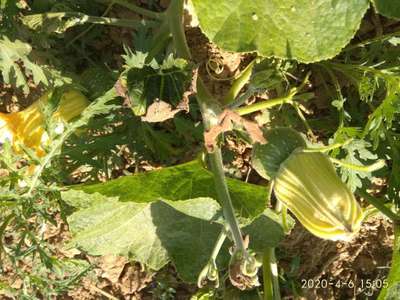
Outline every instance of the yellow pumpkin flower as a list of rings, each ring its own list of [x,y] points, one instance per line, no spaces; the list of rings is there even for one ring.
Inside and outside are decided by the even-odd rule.
[[[354,196],[348,188],[340,179],[337,175],[335,169],[327,155],[317,152],[306,152],[299,150],[295,150],[282,164],[274,181],[274,192],[278,200],[282,202],[298,219],[310,232],[319,237],[332,240],[347,240],[351,238],[353,234],[359,230],[363,217],[362,210]]]
[[[9,140],[17,153],[22,153],[22,149],[17,145],[22,144],[34,150],[38,156],[43,156],[44,152],[42,145],[46,142],[47,136],[44,129],[44,116],[41,110],[41,106],[46,104],[50,93],[47,93],[27,108],[22,111],[8,114],[0,113],[0,142],[4,142],[5,140]],[[60,126],[62,127],[63,122],[67,122],[73,118],[78,116],[89,104],[89,102],[85,96],[80,92],[75,90],[69,90],[62,95],[58,108],[53,114],[53,118],[60,122]]]

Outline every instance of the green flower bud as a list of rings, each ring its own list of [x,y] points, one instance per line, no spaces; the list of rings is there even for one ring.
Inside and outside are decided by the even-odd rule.
[[[332,240],[348,240],[353,234],[359,230],[363,217],[362,211],[357,201],[349,189],[340,179],[337,175],[335,169],[327,155],[317,152],[304,152],[300,150],[296,150],[281,164],[274,181],[274,192],[278,200],[288,207],[298,219],[310,232],[319,237]]]

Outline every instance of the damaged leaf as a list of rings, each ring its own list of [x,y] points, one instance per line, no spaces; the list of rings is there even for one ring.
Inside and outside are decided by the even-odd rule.
[[[234,129],[234,125],[238,126],[243,127],[250,137],[254,143],[257,142],[261,144],[267,143],[259,126],[255,122],[249,121],[243,118],[238,114],[234,112],[229,110],[225,110],[220,114],[218,124],[214,126],[208,131],[204,133],[205,146],[206,146],[208,152],[212,152],[217,143],[217,139],[220,134]]]

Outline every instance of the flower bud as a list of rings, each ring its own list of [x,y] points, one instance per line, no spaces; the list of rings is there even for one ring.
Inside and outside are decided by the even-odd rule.
[[[288,207],[298,219],[310,232],[319,237],[332,240],[348,240],[353,234],[359,230],[363,217],[362,211],[354,196],[348,188],[340,179],[337,175],[333,165],[327,155],[317,152],[304,152],[300,150],[296,150],[282,163],[274,181],[274,192],[278,200]]]

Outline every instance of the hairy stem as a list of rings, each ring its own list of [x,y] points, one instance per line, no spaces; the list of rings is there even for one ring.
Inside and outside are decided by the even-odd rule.
[[[214,152],[208,154],[211,170],[214,176],[214,181],[218,198],[223,208],[224,216],[232,235],[237,250],[245,251],[245,247],[239,225],[235,215],[225,176],[223,168],[221,149],[217,146]],[[187,42],[183,26],[183,10],[184,0],[176,0],[171,2],[170,6],[166,12],[166,16],[173,38],[174,45],[177,52],[178,56],[190,60],[191,58],[191,53],[189,48]],[[221,112],[221,108],[217,101],[209,94],[200,77],[197,81],[197,98],[202,114],[204,126],[205,130],[209,130],[211,126],[218,124],[218,116]]]
[[[214,180],[218,197],[222,203],[224,217],[230,228],[236,248],[241,251],[245,251],[245,247],[243,242],[242,235],[240,230],[239,225],[235,216],[231,199],[225,177],[222,164],[222,156],[221,151],[218,147],[213,153],[209,153],[208,156],[211,168],[211,170],[214,175]]]
[[[265,251],[263,255],[263,282],[264,296],[264,300],[269,300],[273,299],[274,294],[273,291],[273,284],[271,268],[270,259],[271,261],[270,255],[270,251]]]
[[[170,30],[172,34],[175,48],[177,52],[178,56],[190,60],[191,58],[191,54],[186,38],[183,25],[183,20],[184,0],[175,0],[171,2],[171,3],[166,13],[167,20],[170,27]]]
[[[335,149],[340,148],[344,146],[349,144],[353,139],[349,139],[341,143],[335,143],[327,146],[312,148],[303,149],[302,151],[305,152],[328,152]]]
[[[275,106],[283,105],[284,104],[288,104],[295,105],[294,99],[295,97],[305,86],[307,84],[310,73],[307,73],[307,74],[300,85],[298,87],[292,88],[289,92],[287,96],[268,100],[260,102],[250,105],[242,107],[236,108],[234,111],[240,115],[244,115],[248,114],[262,110],[271,108]]]
[[[264,300],[280,300],[281,298],[280,294],[279,281],[278,272],[275,254],[275,248],[270,248],[264,252],[263,257],[263,274],[264,296]]]
[[[235,112],[242,116],[245,115],[262,110],[267,109],[285,104],[292,104],[294,95],[290,94],[287,96],[268,100],[259,102],[251,105],[240,107],[235,109]]]
[[[379,160],[376,162],[372,164],[367,166],[361,165],[356,165],[345,162],[334,158],[330,158],[332,162],[346,168],[362,172],[373,172],[382,168],[386,165],[385,161],[383,160]]]

